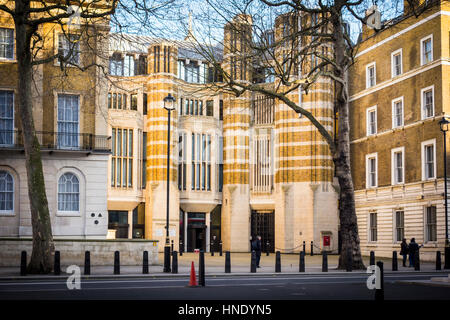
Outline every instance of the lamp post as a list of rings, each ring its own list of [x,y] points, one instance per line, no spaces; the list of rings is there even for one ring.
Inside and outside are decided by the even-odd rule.
[[[446,133],[449,129],[450,122],[444,116],[439,123],[440,129],[443,133],[444,147],[444,153],[443,151],[444,157],[444,192],[445,222],[445,256],[444,269],[450,269],[450,250],[448,232],[448,214],[447,191],[447,180],[446,151]]]
[[[169,195],[170,189],[169,191],[170,181],[170,144],[171,112],[174,108],[175,98],[169,93],[167,97],[164,98],[164,107],[168,112],[168,120],[167,143],[167,192],[166,215],[166,237],[164,251],[164,267],[163,271],[169,273],[167,272],[171,272],[170,263],[170,251],[169,226]]]

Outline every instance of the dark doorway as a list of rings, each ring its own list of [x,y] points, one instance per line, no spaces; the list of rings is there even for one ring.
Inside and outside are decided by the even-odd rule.
[[[129,226],[128,221],[128,211],[108,211],[108,229],[112,229],[116,230],[116,238],[128,238],[128,230]]]
[[[211,247],[210,249],[215,251],[216,252],[220,251],[221,231],[221,205],[218,205],[210,214],[210,241]]]
[[[275,239],[274,216],[274,211],[252,211],[251,218],[251,236],[254,237],[258,235],[261,235],[262,248],[264,252],[268,251],[271,252],[275,252],[275,244],[274,239]]]
[[[199,249],[205,251],[206,247],[206,226],[205,213],[188,213],[187,230],[187,251],[192,253],[195,249]]]

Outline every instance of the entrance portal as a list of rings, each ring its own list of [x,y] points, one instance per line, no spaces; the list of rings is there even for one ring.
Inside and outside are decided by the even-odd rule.
[[[251,233],[252,237],[256,237],[257,235],[261,235],[262,248],[263,252],[269,251],[270,252],[275,252],[275,245],[274,241],[275,237],[274,218],[274,210],[268,211],[252,211],[251,218]]]
[[[206,226],[205,213],[188,213],[187,230],[187,252],[193,252],[196,248],[201,250],[206,251]]]

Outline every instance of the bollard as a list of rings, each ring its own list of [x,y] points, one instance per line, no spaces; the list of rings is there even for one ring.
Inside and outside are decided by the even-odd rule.
[[[313,241],[311,241],[311,251],[310,255],[313,256],[314,255],[313,250]]]
[[[280,251],[276,251],[276,257],[275,272],[279,273],[280,271],[281,273],[281,255]]]
[[[205,251],[201,250],[199,256],[199,286],[205,286],[205,267],[204,252]]]
[[[378,260],[377,265],[380,271],[379,275],[380,277],[380,289],[376,288],[375,293],[375,299],[376,301],[380,301],[384,300],[384,277],[383,262],[379,261]]]
[[[324,251],[322,253],[322,272],[328,272],[328,268],[327,253],[328,252]]]
[[[90,275],[90,251],[85,251],[85,256],[84,271],[84,275]]]
[[[172,274],[177,274],[178,272],[178,258],[177,253],[178,255],[177,251],[173,251],[172,254]]]
[[[303,251],[301,251],[300,254],[299,271],[300,272],[305,272],[305,252]]]
[[[230,253],[231,252],[227,251],[225,253],[225,273],[231,273],[231,260]]]
[[[269,246],[270,244],[268,240],[266,243],[266,256],[269,256]]]
[[[115,251],[114,256],[114,274],[120,274],[120,253],[119,251]]]
[[[346,264],[346,271],[348,272],[352,272],[353,262],[353,252],[351,247],[347,249]]]
[[[21,257],[20,274],[21,276],[25,276],[27,272],[27,257],[27,253],[26,251],[22,251],[21,253]]]
[[[370,251],[370,261],[369,265],[375,265],[375,255],[374,251]]]
[[[441,270],[441,253],[442,252],[438,251],[436,253],[436,270]]]
[[[184,248],[183,243],[184,242],[180,241],[179,248],[179,255],[182,256],[183,254]]]
[[[143,268],[142,273],[144,274],[148,274],[149,272],[149,266],[148,255],[148,251],[144,251],[143,254]]]
[[[303,243],[303,252],[306,252],[306,244],[304,240]]]
[[[223,246],[222,248],[223,244],[221,240],[219,243],[219,252],[220,256],[223,256]]]
[[[212,241],[210,246],[211,256],[214,256],[214,242]]]
[[[54,258],[54,275],[60,275],[61,271],[60,264],[60,251],[55,251]]]
[[[171,240],[171,251],[169,252],[173,253],[174,249],[174,242],[175,241]]]
[[[251,273],[256,273],[256,255],[255,251],[252,251],[251,254]]]
[[[392,266],[392,271],[398,271],[398,267],[397,252],[395,251],[393,251]]]
[[[414,258],[414,267],[415,271],[420,271],[420,255],[419,250],[417,250],[415,255]]]

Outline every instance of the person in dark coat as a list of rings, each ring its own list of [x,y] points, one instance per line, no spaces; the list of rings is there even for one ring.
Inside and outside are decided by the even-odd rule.
[[[415,238],[412,238],[408,247],[409,255],[409,267],[413,267],[415,266],[415,262],[416,256],[417,255],[419,254],[418,249],[419,251],[419,245],[415,242]]]
[[[406,263],[408,252],[408,245],[405,238],[403,238],[401,245],[400,255],[404,256],[403,257],[403,267],[406,267]]]
[[[259,268],[260,268],[260,261],[262,249],[261,238],[262,237],[258,235],[252,242],[252,247],[251,245],[252,251],[255,251],[256,259],[256,267]]]

